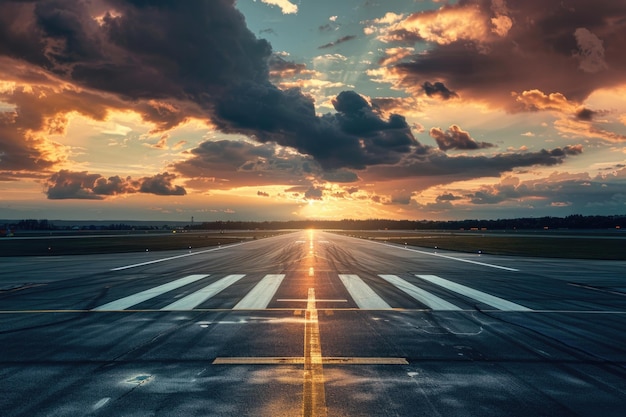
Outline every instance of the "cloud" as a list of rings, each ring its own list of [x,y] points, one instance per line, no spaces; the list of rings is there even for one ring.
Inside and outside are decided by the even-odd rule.
[[[278,80],[286,78],[289,78],[300,75],[305,75],[309,76],[318,74],[313,70],[308,70],[305,64],[301,64],[286,60],[278,54],[272,54],[269,59],[269,75],[274,80]]]
[[[395,48],[387,48],[385,51],[385,57],[380,59],[379,62],[380,65],[385,66],[392,64],[401,60],[408,56],[410,56],[414,53],[415,49],[411,47],[397,47]]]
[[[176,178],[176,174],[165,173],[157,174],[152,177],[145,177],[139,180],[141,184],[138,192],[160,195],[162,196],[173,195],[186,195],[186,190],[182,187],[171,183]]]
[[[567,157],[581,154],[583,150],[581,144],[548,150],[543,149],[537,152],[509,153],[501,153],[491,156],[449,156],[445,153],[428,148],[405,157],[401,162],[395,165],[388,165],[372,166],[358,174],[365,181],[403,181],[409,185],[413,191],[423,190],[438,184],[447,184],[457,181],[461,181],[484,177],[497,177],[516,168],[536,166],[556,166],[562,163]]]
[[[324,190],[323,188],[319,187],[311,187],[305,191],[304,198],[308,200],[321,200],[323,196]]]
[[[490,40],[494,35],[501,37],[507,34],[512,25],[511,19],[500,13],[490,19],[490,14],[484,12],[475,3],[461,2],[456,6],[444,6],[434,11],[424,11],[415,13],[402,20],[397,21],[381,32],[380,39],[385,42],[392,42],[396,41],[409,42],[420,40],[445,45],[460,41],[474,41],[479,43]],[[385,20],[375,23],[384,23],[391,20]]]
[[[477,191],[467,194],[470,203],[478,205],[503,203],[509,201],[518,204],[523,201],[529,202],[533,207],[557,207],[568,208],[572,212],[591,211],[602,210],[608,214],[618,211],[626,202],[626,169],[622,168],[614,171],[608,175],[598,175],[593,177],[586,173],[575,174],[563,173],[553,173],[547,177],[524,181],[509,177],[504,179],[498,184],[483,187]]]
[[[55,174],[49,179],[47,192],[48,198],[53,200],[60,199],[104,199],[103,195],[98,195],[93,189],[97,180],[103,177],[98,174],[88,174],[88,172],[74,172],[63,170]]]
[[[90,174],[86,171],[79,172],[67,170],[61,170],[50,177],[46,182],[47,188],[46,192],[48,199],[54,200],[63,199],[76,199],[101,200],[111,196],[139,193],[149,193],[163,196],[174,195],[185,195],[186,191],[183,187],[171,184],[176,179],[176,175],[165,172],[151,177],[144,177],[134,181],[130,177],[124,178],[117,176],[106,178],[98,174]]]
[[[576,110],[576,118],[580,120],[587,121],[591,121],[593,118],[598,112],[592,110],[587,108],[582,107]]]
[[[274,6],[278,6],[281,10],[283,14],[296,14],[298,11],[298,7],[297,5],[292,3],[288,0],[261,0],[261,2],[270,5]]]
[[[594,73],[604,70],[608,68],[605,58],[605,52],[602,41],[594,34],[586,28],[577,28],[574,34],[578,47],[578,51],[573,55],[580,60],[579,68],[585,72]]]
[[[12,123],[30,126],[31,132],[62,131],[64,114],[79,109],[93,119],[104,120],[110,108],[134,109],[164,134],[191,117],[202,119],[224,132],[242,134],[258,143],[204,142],[187,153],[188,159],[167,167],[185,180],[185,187],[205,189],[276,183],[312,187],[309,176],[349,181],[359,178],[350,169],[362,170],[366,175],[379,171],[382,178],[411,178],[422,175],[444,182],[445,178],[493,175],[521,166],[559,164],[569,153],[555,150],[520,154],[500,154],[493,157],[452,158],[418,142],[405,118],[397,113],[385,114],[364,97],[353,91],[344,91],[331,100],[336,113],[317,115],[312,97],[295,88],[281,89],[270,82],[275,78],[307,72],[304,66],[273,57],[270,44],[251,33],[233,0],[146,3],[115,0],[60,2],[52,0],[33,3],[25,2],[8,3],[0,18],[0,60],[11,61],[2,73],[11,82],[15,68],[20,68],[19,80],[38,79],[45,87],[45,106],[24,91],[9,92],[7,101],[22,110],[2,122],[11,135],[1,157],[10,169],[26,169],[28,175],[41,172],[50,175],[67,156],[43,135],[17,135]],[[505,67],[513,42],[501,42],[488,18],[497,17],[493,9],[479,8],[459,13],[485,13],[491,51],[489,55],[456,41],[436,43],[436,48],[407,62],[388,61],[389,71],[396,73],[399,85],[423,94],[428,87],[433,95],[493,94],[489,91],[531,91],[509,81],[529,71],[527,66],[516,73],[518,61],[513,60],[511,68]],[[66,174],[67,183],[50,184],[51,195],[104,196],[96,192],[89,173],[80,178]],[[130,189],[142,192],[183,195],[184,188],[174,185],[172,173],[142,179]],[[602,34],[608,64],[611,69],[612,38]],[[313,60],[315,65],[346,59],[337,53]],[[400,24],[403,15],[389,15],[374,24]],[[458,39],[470,40],[468,29],[458,26]],[[428,36],[453,36],[436,30],[431,24]],[[462,1],[459,6],[445,6],[443,13],[465,5]],[[77,188],[74,193],[60,186],[64,184]],[[576,73],[590,76],[576,66]],[[506,36],[517,33],[515,25]],[[543,80],[532,73],[528,78]]]
[[[103,0],[97,3],[76,1],[69,6],[52,1],[32,4],[13,2],[0,19],[7,24],[0,35],[1,53],[27,62],[38,71],[55,75],[63,85],[70,85],[76,91],[85,91],[137,109],[144,118],[155,124],[155,132],[171,129],[191,117],[203,118],[224,132],[243,134],[262,143],[273,142],[313,157],[326,169],[363,168],[370,164],[393,163],[412,146],[419,146],[402,116],[392,114],[386,120],[369,105],[353,109],[345,107],[336,114],[317,115],[312,98],[296,88],[281,90],[270,82],[270,64],[274,69],[274,75],[281,75],[289,66],[294,73],[304,68],[272,57],[271,46],[264,40],[258,39],[247,29],[243,16],[235,9],[233,0],[195,1],[191,3],[169,2],[150,4],[117,0]],[[334,99],[338,105],[357,93],[347,92]],[[104,113],[96,116],[102,121],[108,108],[94,107]],[[21,26],[9,25],[19,17]],[[356,125],[359,120],[365,122],[366,129]],[[92,107],[83,102],[85,110]],[[74,101],[72,109],[80,104]],[[91,16],[103,16],[96,20]]]
[[[417,13],[378,29],[380,39],[390,44],[406,47],[430,42],[427,50],[404,58],[401,62],[392,63],[372,73],[381,81],[391,82],[394,87],[418,95],[426,81],[436,79],[455,91],[463,100],[474,100],[509,110],[520,110],[510,93],[536,90],[557,92],[579,104],[597,89],[609,88],[626,83],[626,56],[619,51],[626,40],[626,26],[611,23],[626,19],[626,4],[603,0],[591,3],[583,0],[571,0],[566,8],[555,3],[548,8],[543,0],[530,0],[522,2],[461,1],[455,4],[447,4],[436,10]]]
[[[515,101],[523,106],[525,109],[533,111],[548,110],[554,110],[565,113],[572,113],[578,104],[570,102],[564,94],[560,93],[552,93],[548,94],[536,89],[524,91],[520,94],[515,94]]]
[[[335,41],[331,42],[328,43],[318,47],[318,49],[325,49],[333,47],[340,44],[357,38],[356,37],[355,35],[347,35],[340,38]]]
[[[449,90],[443,83],[439,82],[432,83],[427,81],[422,84],[422,87],[427,96],[431,97],[434,96],[438,96],[445,100],[447,100],[453,97],[458,97],[456,92]]]
[[[231,94],[229,102],[222,105],[218,110],[223,120],[230,120],[237,123],[224,124],[220,126],[222,130],[249,134],[261,142],[273,142],[296,149],[301,153],[312,156],[326,169],[351,168],[361,169],[369,165],[398,162],[403,154],[410,152],[413,146],[421,146],[414,137],[404,117],[393,113],[386,120],[360,95],[352,91],[343,91],[332,101],[337,113],[316,116],[312,100],[304,96],[297,90],[292,89],[281,92],[272,87],[247,86]],[[266,103],[258,107],[256,103]]]
[[[444,151],[452,149],[463,150],[471,150],[489,148],[496,146],[486,142],[478,142],[473,139],[468,132],[464,131],[457,125],[452,125],[448,130],[444,131],[439,128],[431,128],[429,133],[431,137],[433,137],[437,143],[440,150]]]
[[[312,158],[297,154],[282,147],[270,143],[264,144],[255,144],[243,141],[220,140],[222,141],[206,141],[188,152],[189,158],[171,165],[171,169],[186,179],[186,186],[199,190],[205,191],[215,189],[230,189],[246,186],[293,185],[311,184],[307,178],[322,175],[322,170]]]
[[[446,194],[439,195],[436,197],[436,201],[439,202],[447,202],[451,201],[462,200],[463,198],[464,197],[456,196],[450,193],[446,193]]]

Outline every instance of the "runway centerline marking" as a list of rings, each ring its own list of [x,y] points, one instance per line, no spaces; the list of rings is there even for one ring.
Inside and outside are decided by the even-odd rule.
[[[318,313],[316,307],[315,292],[315,288],[308,288],[308,294],[307,307],[305,315],[304,357],[303,405],[302,410],[303,417],[323,417],[327,416],[323,370],[323,365],[319,327]]]
[[[306,362],[304,357],[218,357],[211,363],[214,365],[302,365]],[[336,365],[408,365],[409,363],[405,358],[383,357],[322,357],[323,364]]]

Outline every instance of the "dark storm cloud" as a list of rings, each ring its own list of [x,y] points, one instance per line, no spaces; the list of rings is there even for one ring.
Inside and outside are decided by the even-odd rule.
[[[515,179],[491,186],[467,195],[470,203],[479,205],[496,204],[507,201],[529,200],[534,207],[569,207],[572,212],[588,211],[589,210],[608,213],[617,212],[626,202],[626,169],[616,170],[612,175],[600,175],[592,177],[587,174],[561,174],[555,173],[546,178],[521,182]]]
[[[223,93],[224,86],[247,80],[262,82],[267,81],[267,59],[272,51],[267,41],[257,39],[247,28],[243,17],[234,7],[234,1],[220,0],[185,2],[154,2],[111,0],[98,2],[49,0],[33,2],[9,3],[10,7],[3,8],[4,29],[0,34],[1,52],[66,75],[73,81],[89,87],[119,94],[131,99],[177,98],[189,100],[206,105]],[[112,11],[103,15],[100,24],[92,17],[102,12]],[[20,19],[19,25],[11,24],[15,19]]]
[[[430,97],[437,96],[441,97],[442,99],[447,100],[454,97],[458,97],[457,93],[448,89],[443,83],[439,82],[432,83],[427,81],[422,84],[422,88],[426,95]]]
[[[356,37],[355,35],[348,35],[340,38],[335,41],[319,46],[318,49],[325,49],[333,47],[340,44],[357,38]]]
[[[403,44],[426,40],[434,42],[426,54],[415,55],[389,68],[393,75],[400,78],[399,85],[406,89],[416,91],[432,78],[443,80],[465,98],[485,99],[494,104],[518,110],[509,93],[537,89],[547,93],[560,92],[569,99],[581,102],[595,90],[622,84],[626,81],[626,56],[622,52],[626,37],[626,3],[609,0],[570,0],[566,2],[537,0],[506,2],[506,11],[494,14],[494,2],[487,0],[472,1],[462,0],[453,5],[448,4],[436,12],[417,13],[407,18],[406,30],[421,23],[420,30],[395,34],[395,40]],[[465,28],[440,34],[433,22],[433,14],[441,15],[441,19],[455,19],[455,11],[477,12],[483,18],[472,23],[475,31]],[[511,28],[493,26],[497,18],[507,19]]]
[[[591,121],[596,114],[598,113],[594,111],[587,108],[579,108],[581,109],[577,110],[575,115],[577,119],[584,121]]]
[[[56,200],[57,199],[104,199],[104,197],[96,194],[93,190],[95,184],[98,179],[102,178],[100,174],[88,174],[88,172],[74,172],[66,170],[62,170],[52,175],[48,182],[48,188],[47,192],[48,199]]]
[[[165,173],[157,174],[152,177],[145,177],[140,180],[141,185],[138,192],[147,193],[164,196],[171,195],[186,195],[186,190],[182,187],[171,183],[176,178],[176,174]]]
[[[444,151],[452,149],[463,150],[474,150],[494,147],[495,145],[485,142],[478,142],[473,139],[468,132],[464,131],[454,124],[449,129],[444,132],[439,128],[431,128],[429,133],[431,137],[433,137],[437,143],[440,150]]]
[[[430,148],[428,152],[421,154],[416,153],[404,159],[401,163],[394,166],[376,166],[370,167],[360,175],[366,180],[376,178],[380,180],[399,180],[420,177],[425,180],[430,177],[430,182],[424,180],[424,186],[428,185],[439,184],[482,177],[498,177],[503,173],[520,167],[541,166],[553,166],[561,164],[567,156],[581,154],[583,148],[579,145],[547,150],[543,149],[537,152],[497,154],[493,156],[459,156],[451,157],[444,153]]]
[[[228,101],[223,100],[216,111],[220,117],[218,124],[223,131],[245,133],[262,142],[275,142],[282,146],[292,147],[302,153],[313,156],[324,169],[352,168],[361,169],[369,165],[398,162],[404,154],[410,152],[412,147],[422,147],[412,134],[410,129],[403,116],[392,114],[387,121],[359,95],[351,91],[342,92],[332,101],[338,113],[316,116],[313,100],[303,95],[297,88],[282,91],[271,85],[246,84],[228,94]],[[230,119],[229,125],[222,122]]]
[[[463,199],[463,197],[452,195],[454,194],[448,193],[447,194],[443,194],[436,197],[436,201],[439,202],[447,202],[452,201],[459,200]]]
[[[245,134],[263,143],[273,141],[313,157],[326,169],[363,168],[371,164],[397,162],[410,145],[418,145],[402,117],[393,114],[388,121],[368,107],[342,110],[336,115],[316,116],[313,100],[296,89],[283,91],[270,83],[270,64],[277,68],[291,65],[293,71],[303,71],[302,67],[271,58],[271,47],[267,41],[258,39],[249,30],[241,13],[234,8],[234,0],[211,0],[187,2],[161,2],[110,0],[95,2],[59,0],[11,3],[3,11],[2,20],[5,24],[0,31],[0,53],[22,60],[54,73],[64,80],[92,89],[115,94],[140,111],[143,117],[157,125],[156,130],[171,129],[191,116],[207,118],[225,132]],[[367,128],[359,128],[354,124],[359,120],[367,123]],[[353,38],[348,35],[335,43],[345,42]],[[335,101],[341,105],[343,96]]]
[[[293,62],[294,61],[289,61],[276,54],[272,54],[269,60],[269,73],[271,78],[279,80],[282,78],[286,78],[293,77],[305,73],[310,73],[311,71],[306,69],[306,65]]]
[[[305,191],[304,198],[310,200],[321,200],[323,196],[324,189],[319,187],[311,187]]]
[[[352,91],[342,92],[332,101],[337,113],[317,116],[312,98],[295,89],[281,90],[270,82],[270,66],[286,65],[272,58],[271,47],[267,41],[258,39],[249,30],[241,13],[234,8],[235,0],[173,1],[131,1],[115,0],[85,1],[54,0],[11,2],[4,0],[0,20],[0,54],[36,66],[40,71],[54,74],[62,81],[75,84],[136,109],[159,130],[171,129],[191,116],[207,118],[224,132],[244,134],[263,144],[276,144],[297,150],[306,157],[253,155],[266,148],[245,149],[250,155],[238,155],[235,146],[203,144],[195,150],[191,159],[174,165],[172,169],[188,178],[207,181],[222,175],[228,176],[219,186],[223,188],[250,181],[254,184],[280,179],[281,183],[292,184],[302,179],[288,180],[286,174],[292,169],[305,173],[309,155],[327,172],[340,172],[346,168],[361,169],[381,164],[381,174],[390,166],[397,165],[394,175],[461,175],[457,167],[465,165],[473,174],[501,172],[518,166],[558,164],[565,155],[551,155],[550,152],[461,159],[442,156],[417,141],[403,116],[392,113],[387,119],[363,97]],[[502,59],[504,46],[494,45],[491,55],[467,54],[466,46],[452,42],[397,68],[404,80],[421,89],[426,80],[443,79],[450,85],[489,90],[493,84],[511,91],[509,77],[526,73],[527,69],[518,69],[514,59],[508,68]],[[44,152],[43,146],[15,146],[23,137],[7,139],[11,143],[0,150],[2,161],[22,160],[7,166],[31,165],[32,170],[49,169],[60,160]],[[161,174],[135,188],[138,192],[182,194],[184,190],[171,183],[172,176]],[[79,108],[97,120],[105,119],[107,106],[74,101],[64,107],[68,111]],[[78,187],[74,194],[89,198],[99,196],[88,178],[66,183]],[[19,117],[33,117],[42,130],[44,118],[36,109],[31,116],[28,111],[19,112]],[[51,186],[53,196],[73,194],[54,182]],[[82,94],[65,92],[58,99],[63,100]],[[476,70],[489,83],[480,86]],[[589,33],[581,33],[578,38],[594,41]],[[275,177],[266,175],[270,169],[279,169]],[[450,83],[446,74],[463,79]],[[605,42],[607,58],[613,42]],[[213,155],[223,155],[224,159],[215,160]],[[542,78],[535,73],[524,77]],[[291,160],[294,168],[284,168]]]
[[[349,183],[358,181],[358,177],[356,173],[346,170],[337,170],[333,171],[325,171],[322,175],[323,180],[335,183]]]
[[[160,195],[186,195],[185,188],[171,184],[177,176],[166,172],[149,177],[144,177],[134,181],[130,177],[124,178],[117,176],[106,178],[98,174],[90,174],[86,171],[79,172],[66,170],[61,170],[50,177],[47,181],[47,193],[48,199],[78,199],[101,200],[107,197],[124,194],[145,193]]]
[[[497,204],[502,202],[507,199],[504,195],[493,194],[481,191],[478,191],[474,193],[467,196],[472,204],[480,205],[481,204]]]
[[[280,184],[309,184],[308,177],[312,175],[321,175],[321,168],[309,157],[296,155],[272,144],[254,144],[246,142],[222,140],[223,141],[206,141],[190,151],[191,157],[185,160],[171,165],[173,170],[188,179],[186,184],[194,188],[203,190],[220,189],[230,189],[243,186],[262,186]]]

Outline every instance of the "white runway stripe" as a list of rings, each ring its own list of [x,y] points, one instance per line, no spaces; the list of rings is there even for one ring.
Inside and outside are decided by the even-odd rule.
[[[497,309],[505,311],[531,311],[533,310],[526,307],[503,299],[462,285],[439,277],[434,275],[415,275],[422,279],[445,288],[456,293],[469,297],[475,300],[491,306]]]
[[[272,275],[267,275],[233,308],[234,310],[249,309],[264,309],[268,306],[286,275],[282,274],[270,274]]]
[[[359,308],[364,309],[391,309],[391,306],[387,303],[371,289],[368,285],[364,283],[362,279],[356,275],[346,274],[340,274],[339,277],[349,293]]]
[[[245,276],[245,274],[237,274],[233,275],[229,275],[195,292],[160,309],[166,311],[175,310],[189,310],[194,308],[236,282]]]
[[[455,311],[462,310],[461,308],[438,297],[418,287],[395,275],[378,275],[383,279],[421,303],[422,303],[433,310],[448,311]]]
[[[122,310],[150,299],[172,290],[194,282],[209,276],[208,274],[201,274],[199,275],[191,275],[153,288],[125,297],[108,303],[92,309],[98,311],[113,310]]]

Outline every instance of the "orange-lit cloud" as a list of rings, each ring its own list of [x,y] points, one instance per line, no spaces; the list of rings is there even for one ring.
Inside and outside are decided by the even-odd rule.
[[[386,53],[381,68],[370,69],[369,74],[378,82],[389,82],[396,88],[412,94],[424,93],[424,83],[440,82],[448,89],[457,93],[462,100],[485,102],[492,106],[514,110],[517,103],[510,93],[537,90],[547,92],[556,91],[575,102],[581,102],[597,89],[626,84],[626,59],[619,49],[626,39],[626,27],[609,23],[626,16],[626,7],[607,0],[596,3],[578,1],[570,8],[557,6],[546,8],[544,1],[506,2],[498,0],[489,2],[460,2],[454,5],[445,5],[437,10],[415,13],[402,20],[380,27],[379,36],[386,42],[404,47],[431,41],[434,45],[426,50],[412,55],[406,55],[405,51],[395,53],[395,58]],[[588,22],[584,27],[579,22]]]

